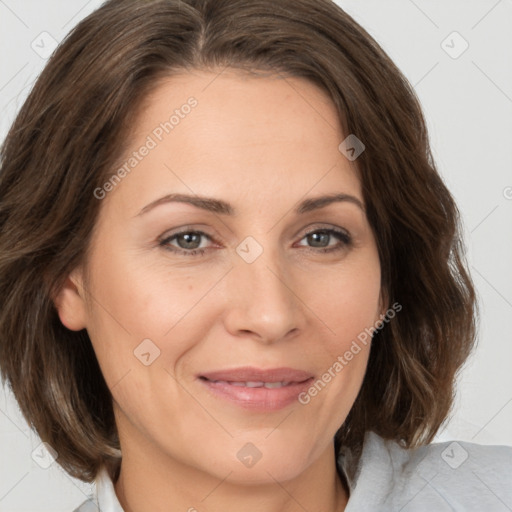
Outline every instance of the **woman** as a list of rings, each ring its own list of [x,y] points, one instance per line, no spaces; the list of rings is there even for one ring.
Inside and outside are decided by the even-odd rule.
[[[1,265],[0,351],[2,375],[10,384],[24,414],[60,464],[72,476],[97,483],[97,492],[78,511],[243,510],[253,511],[458,510],[495,510],[511,505],[512,449],[459,443],[430,444],[451,408],[455,375],[470,353],[475,337],[475,293],[464,263],[457,208],[433,165],[422,111],[410,85],[374,40],[335,4],[325,0],[152,0],[111,0],[79,24],[52,57],[18,116],[3,147],[0,179]]]

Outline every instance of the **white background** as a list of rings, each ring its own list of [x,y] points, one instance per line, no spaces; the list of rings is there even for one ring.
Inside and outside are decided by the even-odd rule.
[[[459,204],[465,226],[471,270],[481,301],[481,322],[478,348],[464,370],[459,380],[457,404],[452,418],[438,440],[456,439],[487,444],[512,444],[512,336],[509,322],[512,317],[512,115],[512,0],[339,0],[339,4],[376,38],[414,86],[422,103],[428,124],[434,156],[440,171]],[[80,20],[101,4],[100,0],[21,0],[0,0],[0,136],[2,140],[45,61],[32,47],[37,43],[42,47],[40,33],[47,32],[58,41]],[[44,511],[69,512],[84,500],[90,486],[71,479],[55,464],[44,470],[32,460],[31,454],[41,441],[27,427],[10,392],[0,388],[0,512]],[[459,58],[453,58],[442,48],[450,46],[452,54],[462,48],[463,41],[452,32],[457,31],[470,46]]]

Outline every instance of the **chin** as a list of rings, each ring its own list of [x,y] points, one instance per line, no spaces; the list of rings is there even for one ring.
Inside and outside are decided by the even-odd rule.
[[[296,478],[307,469],[307,465],[302,466],[294,460],[275,460],[265,462],[261,461],[251,468],[241,467],[235,464],[231,469],[232,472],[228,478],[229,483],[240,485],[252,485],[257,486],[270,484],[275,485],[276,481],[280,483],[292,480]]]
[[[275,443],[260,444],[258,448],[249,441],[242,441],[238,438],[236,444],[236,449],[229,458],[225,456],[225,452],[211,455],[211,463],[210,470],[214,469],[219,478],[223,479],[229,474],[228,481],[233,484],[256,485],[270,484],[275,485],[276,481],[281,482],[295,479],[310,466],[313,461],[313,447],[309,450],[304,450],[304,444],[299,452],[297,443],[288,443],[281,448]]]

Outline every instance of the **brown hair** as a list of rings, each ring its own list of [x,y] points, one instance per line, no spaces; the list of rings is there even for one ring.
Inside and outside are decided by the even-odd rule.
[[[52,298],[73,268],[87,260],[87,251],[100,206],[93,192],[109,178],[128,137],[130,122],[144,97],[160,78],[191,69],[219,69],[225,66],[307,78],[330,94],[339,114],[344,134],[355,134],[367,147],[356,162],[369,221],[377,240],[382,272],[382,287],[391,302],[398,302],[404,310],[374,335],[366,376],[349,416],[336,435],[336,446],[360,446],[367,430],[410,447],[431,441],[451,409],[456,375],[474,344],[476,325],[475,293],[465,265],[457,207],[438,174],[431,155],[425,123],[415,91],[374,39],[338,6],[328,0],[110,0],[76,26],[49,61],[19,113],[0,152],[0,367],[4,383],[7,379],[28,423],[59,453],[58,461],[69,474],[90,482],[105,463],[114,479],[119,466],[119,441],[114,420],[111,395],[101,373],[86,330],[72,332],[60,323]]]

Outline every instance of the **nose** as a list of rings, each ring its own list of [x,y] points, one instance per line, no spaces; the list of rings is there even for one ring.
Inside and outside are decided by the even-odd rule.
[[[226,308],[224,312],[224,322],[226,328],[232,335],[249,337],[261,343],[270,344],[296,336],[302,329],[302,325],[305,320],[304,313],[301,302],[294,285],[294,279],[290,270],[284,271],[286,267],[276,254],[267,249],[254,261],[249,263],[236,256],[235,268],[230,272],[226,284]]]

